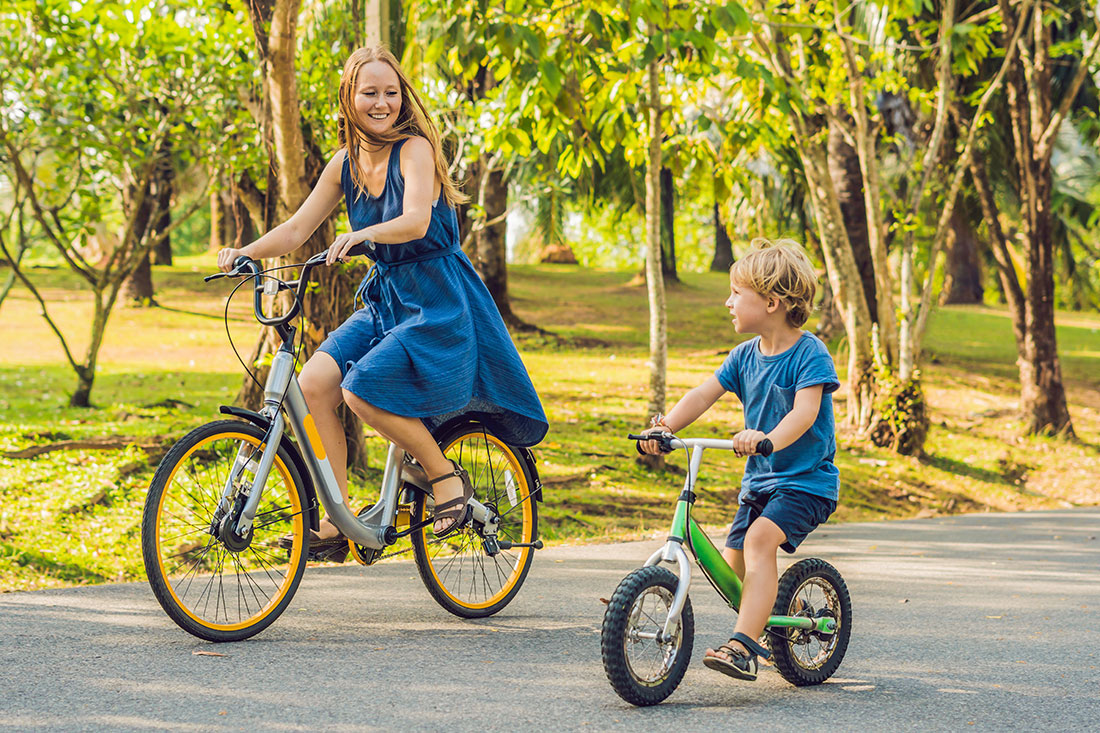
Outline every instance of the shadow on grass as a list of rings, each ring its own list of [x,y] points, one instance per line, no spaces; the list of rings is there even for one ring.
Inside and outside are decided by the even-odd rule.
[[[1001,473],[974,466],[961,461],[939,455],[930,455],[925,458],[923,462],[947,472],[990,483],[1016,487],[1012,480]]]
[[[95,572],[76,564],[54,560],[35,550],[17,546],[6,542],[0,542],[0,556],[10,558],[15,564],[32,569],[43,575],[69,582],[88,582],[101,583],[110,580],[107,576]]]

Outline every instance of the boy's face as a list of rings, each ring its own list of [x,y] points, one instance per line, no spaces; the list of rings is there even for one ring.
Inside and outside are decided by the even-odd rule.
[[[775,310],[774,303],[774,298],[770,299],[745,286],[737,284],[731,277],[731,293],[725,304],[731,315],[735,330],[739,333],[757,333],[768,317]]]

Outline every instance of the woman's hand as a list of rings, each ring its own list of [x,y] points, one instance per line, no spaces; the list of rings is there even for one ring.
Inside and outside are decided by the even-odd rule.
[[[638,445],[641,447],[642,452],[651,455],[656,455],[661,454],[660,445],[657,441],[653,440],[647,441],[639,441]],[[643,435],[657,434],[661,433],[672,434],[665,426],[657,426],[646,429],[640,433]]]
[[[347,252],[355,246],[368,240],[367,229],[363,229],[358,231],[342,234],[337,237],[328,249],[326,259],[326,265],[331,265],[336,262],[343,260]]]
[[[223,272],[228,272],[233,269],[234,263],[238,257],[244,255],[243,249],[231,248],[224,248],[218,252],[217,259],[217,266]]]
[[[762,440],[767,437],[765,433],[755,430],[745,430],[736,434],[733,438],[733,445],[736,455],[743,457],[755,454],[758,443]]]

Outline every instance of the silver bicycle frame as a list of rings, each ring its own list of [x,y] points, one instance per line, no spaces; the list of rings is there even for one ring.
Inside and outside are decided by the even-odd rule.
[[[272,420],[251,486],[264,487],[288,422],[328,518],[344,535],[357,544],[374,549],[384,549],[386,531],[393,523],[397,512],[399,488],[404,482],[412,483],[430,494],[430,487],[422,471],[409,466],[405,460],[405,450],[390,443],[378,502],[361,517],[355,515],[345,502],[295,374],[295,358],[288,349],[280,349],[273,358],[264,393],[264,406],[260,413]],[[252,526],[262,492],[252,488],[235,529],[243,537]],[[493,524],[493,514],[481,503],[470,499],[474,519],[488,526]],[[243,470],[245,463],[239,455],[226,485],[222,500],[227,500],[238,474],[237,465]]]

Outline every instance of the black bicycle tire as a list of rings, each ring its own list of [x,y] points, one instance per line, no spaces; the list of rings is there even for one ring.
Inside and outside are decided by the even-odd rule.
[[[303,576],[308,553],[308,513],[307,500],[302,481],[289,454],[281,445],[278,456],[291,479],[303,512],[301,543],[302,547],[297,564],[292,569],[291,580],[278,603],[255,622],[243,628],[230,631],[213,628],[195,620],[181,605],[170,590],[168,581],[164,576],[157,549],[156,524],[162,496],[168,479],[172,477],[180,461],[187,456],[193,446],[220,433],[245,433],[261,441],[267,436],[264,430],[250,423],[234,420],[222,420],[205,424],[193,430],[175,443],[162,460],[152,480],[143,511],[141,530],[142,554],[148,580],[154,595],[164,611],[177,625],[194,636],[213,642],[232,642],[250,638],[270,626],[286,609],[294,596]]]
[[[650,566],[634,570],[620,582],[607,604],[601,630],[601,655],[606,675],[613,689],[623,700],[637,706],[648,706],[660,703],[675,691],[682,680],[689,664],[694,642],[694,621],[690,598],[686,599],[681,614],[681,642],[676,659],[665,678],[658,685],[648,686],[639,684],[630,672],[624,645],[627,624],[635,601],[647,589],[657,585],[675,593],[679,580],[670,570],[656,566]]]
[[[831,585],[838,598],[841,613],[837,628],[834,634],[836,644],[823,665],[817,669],[807,669],[799,664],[789,642],[789,632],[783,628],[770,628],[767,633],[768,645],[772,653],[772,659],[781,676],[795,686],[809,686],[823,683],[833,675],[843,660],[850,640],[852,617],[850,594],[842,577],[835,567],[820,558],[808,558],[799,561],[787,569],[779,580],[777,596],[773,609],[773,615],[788,615],[796,592],[808,580],[815,577],[822,579]]]
[[[432,598],[445,610],[462,618],[481,618],[493,615],[505,608],[516,596],[530,571],[534,558],[534,548],[520,553],[523,565],[518,576],[504,596],[490,605],[482,608],[472,608],[457,601],[441,586],[436,574],[432,571],[429,548],[423,533],[418,531],[411,535],[414,558],[419,576]],[[489,430],[479,423],[466,423],[443,428],[436,437],[441,448],[451,445],[465,434],[490,435],[509,449],[522,473],[529,493],[526,501],[529,505],[532,519],[529,535],[532,541],[538,537],[538,504],[535,494],[534,480],[519,449],[505,443]],[[417,492],[413,508],[413,521],[425,514],[426,493]]]

